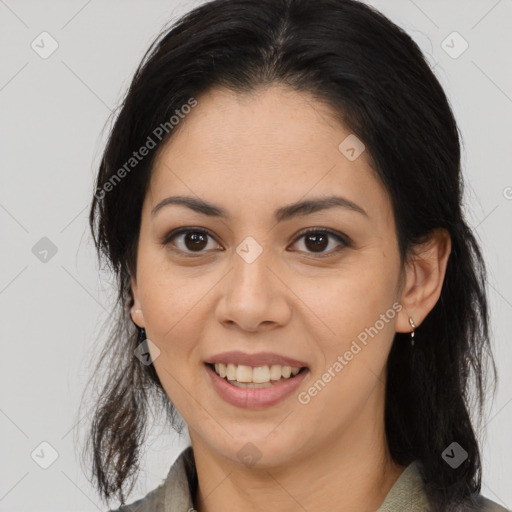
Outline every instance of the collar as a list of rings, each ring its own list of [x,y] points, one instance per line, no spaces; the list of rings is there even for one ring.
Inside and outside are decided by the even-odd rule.
[[[180,454],[170,469],[164,485],[165,492],[164,503],[164,512],[188,512],[194,510],[192,498],[195,494],[197,487],[197,477],[193,455],[192,447],[188,446]],[[414,461],[406,467],[387,494],[384,500],[376,512],[422,512],[428,509],[428,501],[423,487],[423,483],[420,475],[418,462]]]

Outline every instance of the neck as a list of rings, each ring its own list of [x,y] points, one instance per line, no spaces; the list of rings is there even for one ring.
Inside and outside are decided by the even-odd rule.
[[[382,421],[376,421],[374,403],[369,403],[367,408],[351,426],[340,431],[333,432],[330,439],[321,439],[322,445],[313,447],[298,456],[295,452],[293,464],[287,463],[266,468],[248,467],[232,461],[215,452],[191,431],[190,435],[194,451],[199,485],[194,501],[197,512],[212,512],[220,510],[243,510],[247,512],[260,512],[274,509],[284,512],[295,512],[300,509],[318,512],[348,511],[373,512],[379,508],[391,488],[405,468],[393,463],[388,451],[384,432],[383,409],[380,415]]]

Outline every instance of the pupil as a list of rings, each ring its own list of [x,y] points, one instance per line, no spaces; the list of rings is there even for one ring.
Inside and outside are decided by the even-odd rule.
[[[188,233],[185,237],[185,243],[188,249],[202,249],[207,244],[205,235],[201,233]],[[189,244],[190,241],[193,244]]]
[[[327,247],[328,243],[328,237],[324,234],[316,235],[318,234],[311,234],[306,237],[306,245],[308,245],[308,239],[309,241],[313,240],[314,241],[312,246],[313,250],[313,252],[320,252]],[[312,248],[310,247],[308,246],[308,248]]]

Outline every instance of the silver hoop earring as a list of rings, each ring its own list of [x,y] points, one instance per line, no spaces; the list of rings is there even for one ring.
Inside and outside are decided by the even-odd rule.
[[[414,333],[415,326],[412,317],[409,317],[409,322],[413,330],[412,329],[411,336],[411,346],[414,346],[414,339],[415,331]]]

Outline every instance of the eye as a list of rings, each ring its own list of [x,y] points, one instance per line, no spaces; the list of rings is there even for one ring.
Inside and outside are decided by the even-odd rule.
[[[351,245],[349,239],[339,233],[324,229],[316,228],[318,229],[310,229],[307,231],[300,234],[295,243],[300,239],[304,239],[304,244],[307,248],[312,250],[307,252],[320,255],[317,257],[324,257],[331,256],[334,254]],[[330,244],[330,240],[334,239],[340,245],[336,248],[326,251],[324,250],[328,247],[337,244]]]
[[[326,257],[334,254],[351,245],[350,240],[345,236],[339,233],[329,230],[321,228],[314,228],[301,233],[295,240],[294,245],[303,238],[305,247],[310,254],[315,254],[319,257]],[[162,245],[166,246],[170,244],[174,246],[173,250],[184,254],[188,256],[191,255],[204,253],[209,243],[209,238],[214,239],[213,235],[208,231],[204,229],[187,227],[174,230],[167,234],[162,241]],[[333,244],[335,248],[328,251],[324,250]],[[339,244],[336,249],[336,243],[331,244],[332,239]],[[224,250],[217,244],[213,244],[222,250]]]
[[[177,246],[176,252],[181,252],[187,255],[204,252],[205,247],[208,247],[208,238],[213,238],[213,236],[206,230],[198,228],[182,228],[171,231],[169,234],[167,234],[162,242],[162,245],[166,246],[172,243],[172,245]],[[176,239],[181,243],[176,244],[174,239]]]

